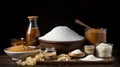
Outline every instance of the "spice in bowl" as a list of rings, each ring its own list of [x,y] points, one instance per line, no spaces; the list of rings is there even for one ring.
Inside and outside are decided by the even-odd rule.
[[[13,46],[7,49],[7,51],[14,52],[22,52],[35,50],[36,49],[23,45],[16,45],[18,46]]]

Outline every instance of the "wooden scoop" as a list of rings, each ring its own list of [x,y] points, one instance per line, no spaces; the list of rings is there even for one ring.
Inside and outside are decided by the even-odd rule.
[[[80,25],[86,27],[87,29],[91,29],[91,27],[85,24],[81,21],[77,19],[75,19],[75,22]]]

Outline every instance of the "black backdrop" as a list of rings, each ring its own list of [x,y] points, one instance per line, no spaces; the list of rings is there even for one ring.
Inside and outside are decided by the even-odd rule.
[[[1,6],[1,14],[0,12],[2,19],[1,17],[0,36],[0,50],[3,51],[3,49],[11,45],[9,39],[14,38],[16,38],[25,37],[25,33],[29,23],[27,17],[27,16],[31,15],[35,15],[39,16],[38,21],[38,25],[40,29],[41,35],[41,36],[48,32],[53,28],[56,26],[64,25],[69,27],[79,34],[82,35],[84,35],[84,27],[83,27],[79,25],[74,22],[74,19],[77,18],[84,22],[86,24],[92,27],[98,28],[102,27],[107,29],[107,42],[112,43],[117,47],[119,44],[119,42],[117,34],[119,34],[118,31],[115,31],[116,29],[119,30],[117,26],[116,17],[115,17],[117,13],[116,14],[117,9],[116,4],[114,1],[94,0],[70,0],[72,1],[62,0],[58,1],[58,0],[53,1],[49,0],[46,0],[38,2],[36,1],[26,2],[18,1],[14,3],[8,2],[9,3],[4,2],[4,5]]]

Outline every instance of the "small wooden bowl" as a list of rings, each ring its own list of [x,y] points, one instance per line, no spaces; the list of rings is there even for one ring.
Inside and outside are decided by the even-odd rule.
[[[75,41],[60,41],[62,42],[58,41],[49,41],[43,40],[39,40],[40,44],[39,47],[44,49],[45,48],[50,47],[54,47],[57,51],[57,53],[67,53],[73,50],[83,48],[83,44],[85,40],[84,38],[83,40]]]

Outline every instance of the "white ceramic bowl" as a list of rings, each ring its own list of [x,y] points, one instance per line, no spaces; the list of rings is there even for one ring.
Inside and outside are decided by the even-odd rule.
[[[4,51],[4,52],[14,60],[24,60],[26,57],[31,56],[38,53],[40,49],[37,49],[32,51],[20,52],[11,52],[6,50],[11,47],[7,47],[9,48],[5,48]],[[34,48],[36,47],[31,47]]]

